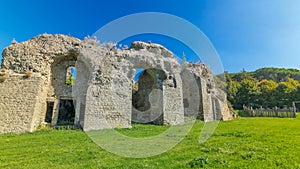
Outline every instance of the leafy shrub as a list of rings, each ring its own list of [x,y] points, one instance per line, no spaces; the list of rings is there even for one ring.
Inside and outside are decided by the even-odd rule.
[[[244,154],[241,154],[242,159],[246,160],[254,158],[256,155],[257,154],[253,151],[251,151]]]
[[[197,168],[201,167],[202,169],[205,165],[209,164],[209,160],[208,157],[201,156],[199,157],[193,159],[193,160],[188,163],[188,165],[192,168]]]

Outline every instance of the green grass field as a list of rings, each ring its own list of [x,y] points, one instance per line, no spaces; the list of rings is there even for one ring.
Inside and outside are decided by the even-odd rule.
[[[300,118],[294,119],[272,118],[249,118],[244,117],[228,122],[220,122],[218,128],[210,139],[202,145],[198,143],[199,134],[204,122],[197,122],[187,137],[179,144],[170,151],[154,157],[138,159],[121,157],[108,152],[97,146],[83,131],[77,130],[55,130],[51,129],[18,135],[14,134],[10,134],[0,135],[0,168],[126,168],[130,169],[139,168],[221,168],[300,168]],[[132,129],[120,129],[119,131],[129,136],[136,137],[142,137],[154,135],[164,131],[168,128],[164,126],[142,125],[135,124]]]

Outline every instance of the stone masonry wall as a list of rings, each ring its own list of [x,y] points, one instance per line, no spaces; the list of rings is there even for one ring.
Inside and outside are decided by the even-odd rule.
[[[6,118],[0,121],[1,131],[6,132],[16,132],[16,133],[28,131],[32,131],[44,121],[45,116],[47,109],[47,101],[54,101],[53,111],[54,115],[52,120],[52,124],[56,124],[58,114],[59,98],[62,97],[72,97],[71,93],[72,87],[65,85],[65,76],[67,67],[75,65],[76,58],[82,46],[82,41],[76,38],[59,34],[54,35],[50,34],[43,34],[21,43],[16,43],[5,48],[2,54],[3,60],[1,67],[10,71],[13,77],[17,74],[23,74],[28,71],[33,72],[35,77],[27,79],[28,80],[20,78],[18,82],[17,78],[9,79],[0,86],[7,85],[0,90],[0,97],[6,100],[0,100],[1,119],[3,113]],[[30,99],[35,96],[39,99],[34,103],[28,102],[27,95]],[[14,94],[7,97],[5,96],[4,88],[11,91]],[[33,89],[37,90],[29,94],[20,92],[23,90],[33,90]],[[38,77],[39,77],[39,81],[37,82],[33,80]],[[5,107],[7,103],[9,103],[9,108]],[[22,122],[27,124],[20,125]],[[21,106],[19,104],[24,102]],[[15,93],[12,91],[18,91]]]
[[[195,63],[197,64],[188,64],[186,69],[182,72],[182,78],[187,84],[188,80],[186,71],[191,73],[195,76],[197,83],[200,96],[200,101],[199,114],[198,118],[207,122],[215,120],[228,120],[232,119],[232,117],[228,108],[227,101],[227,97],[225,92],[220,89],[216,87],[214,76],[209,68],[204,64],[200,63]],[[189,95],[187,94],[189,93],[184,93],[184,99],[191,100],[195,100],[195,96]],[[183,92],[186,92],[186,90],[184,87],[185,91]]]
[[[197,78],[195,78],[194,74],[190,71],[186,69],[183,69],[180,74],[181,76],[182,82],[183,89],[182,87],[183,93],[183,99],[185,116],[191,116],[196,118],[198,115],[199,119],[202,119],[203,121],[203,109],[201,108],[200,107],[201,100],[199,88],[200,82],[197,82]],[[200,80],[199,78],[198,81]]]
[[[160,45],[141,42],[134,42],[128,50],[109,49],[105,47],[86,46],[82,51],[78,58],[84,62],[91,71],[91,78],[89,79],[87,92],[86,96],[84,122],[83,128],[85,131],[119,127],[131,127],[132,113],[132,102],[133,70],[135,68],[145,68],[143,69],[154,68],[160,70],[166,73],[167,79],[163,83],[163,123],[165,124],[174,125],[184,123],[184,115],[182,97],[182,83],[180,77],[180,66],[172,53]],[[81,87],[75,85],[80,92]],[[81,76],[79,71],[77,76]]]
[[[27,78],[22,74],[7,74],[7,80],[3,82],[0,82],[0,110],[1,114],[0,119],[0,133],[15,132],[13,133],[31,132],[35,130],[39,125],[43,117],[40,112],[44,109],[45,104],[44,96],[45,90],[43,77],[38,74],[32,75],[32,77]]]
[[[50,75],[50,66],[58,57],[70,55],[68,54],[73,53],[78,53],[80,50],[82,45],[80,44],[83,42],[76,38],[64,35],[58,34],[54,35],[50,34],[43,34],[21,43],[11,45],[4,49],[2,56],[3,57],[2,64],[2,68],[12,70],[17,73],[23,73],[27,71],[31,71],[33,72],[40,73],[43,75]]]
[[[93,48],[83,49],[78,58],[81,62],[81,67],[88,67],[90,76],[87,83],[88,88],[86,93],[85,108],[83,128],[85,131],[102,129],[107,128],[127,128],[131,127],[131,95],[127,94],[131,92],[131,81],[122,72],[122,66],[113,52],[106,48],[102,47],[91,47]],[[84,89],[85,83],[83,82],[75,83],[76,94],[76,99],[82,97],[79,94],[84,92],[85,88]],[[87,72],[78,71],[77,74],[80,79],[84,80],[84,76]]]
[[[176,74],[172,78],[165,81],[163,88],[164,111],[163,113],[164,115],[164,124],[171,125],[183,124],[184,122],[184,108],[183,104],[182,87],[182,82],[180,77],[180,73]]]
[[[46,112],[46,105],[47,101],[54,101],[53,111],[52,124],[55,125],[59,111],[58,107],[61,97],[68,99],[74,99],[76,112],[75,117],[75,125],[81,125],[85,131],[120,127],[122,128],[131,127],[132,113],[132,90],[134,73],[133,69],[138,68],[142,68],[146,69],[153,68],[164,71],[167,76],[162,85],[163,91],[162,97],[163,111],[163,123],[171,125],[180,124],[184,122],[184,114],[183,97],[188,97],[183,95],[183,84],[180,74],[182,68],[172,52],[158,44],[139,42],[132,42],[131,47],[122,50],[112,47],[91,45],[73,37],[62,35],[55,35],[43,34],[24,42],[11,45],[4,50],[2,54],[3,57],[2,68],[8,70],[7,80],[0,83],[0,133],[34,131],[44,120]],[[196,64],[191,64],[188,68],[195,77],[199,88],[199,92],[200,108],[204,121],[218,120],[220,118],[226,119],[230,117],[226,101],[226,94],[215,87],[213,80],[213,75],[205,64]],[[78,71],[75,86],[71,87],[65,85],[65,77],[67,66],[75,66]],[[33,72],[32,77],[25,78],[23,74],[27,71]],[[191,106],[197,108],[197,104]]]

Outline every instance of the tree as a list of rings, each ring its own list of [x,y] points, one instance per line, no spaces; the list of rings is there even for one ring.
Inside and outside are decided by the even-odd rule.
[[[273,106],[283,107],[284,105],[291,106],[292,101],[296,101],[300,100],[300,71],[296,69],[272,68],[263,68],[257,70],[253,72],[247,72],[244,70],[238,73],[232,73],[224,72],[227,80],[227,95],[228,99],[236,109],[241,109],[243,105],[251,106],[255,108],[260,106],[272,108]],[[300,109],[300,103],[299,106]]]
[[[237,93],[236,98],[236,103],[235,107],[241,109],[243,105],[255,107],[258,107],[257,102],[259,100],[257,100],[259,93],[259,91],[256,84],[254,80],[250,79],[245,79],[240,82],[241,86]]]
[[[236,96],[238,92],[241,87],[241,84],[239,82],[235,81],[230,81],[229,83],[228,81],[227,90],[227,97],[230,103],[233,103],[231,104],[236,105],[235,102],[236,104]]]
[[[224,74],[225,77],[227,82],[229,82],[233,81],[232,76],[229,72],[228,74],[228,71],[225,71]]]
[[[252,75],[252,73],[249,73],[244,70],[246,69],[243,69],[242,72],[234,74],[233,73],[232,79],[238,81],[238,82],[242,82],[243,80],[247,79],[255,81],[256,80]]]
[[[292,101],[298,100],[296,99],[300,96],[298,96],[298,89],[300,86],[300,85],[299,81],[289,78],[288,79],[288,80],[284,82],[280,82],[277,88],[276,97],[277,95],[277,100],[279,101],[279,105],[286,105],[291,106]]]
[[[264,79],[265,80],[260,81],[257,85],[260,92],[260,94],[258,98],[258,104],[262,105],[260,106],[271,107],[277,106],[276,91],[278,85],[279,84],[272,80],[268,80]]]

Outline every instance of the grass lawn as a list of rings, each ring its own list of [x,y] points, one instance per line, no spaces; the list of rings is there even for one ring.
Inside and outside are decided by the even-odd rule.
[[[51,129],[38,131],[33,133],[27,133],[19,135],[13,134],[0,135],[0,168],[126,168],[130,169],[139,168],[213,168],[300,168],[300,118],[295,119],[271,118],[251,118],[241,117],[240,119],[227,122],[220,122],[218,127],[212,137],[206,142],[202,144],[198,143],[199,134],[203,125],[203,122],[198,121],[189,134],[184,140],[170,151],[154,157],[138,159],[121,157],[108,152],[97,146],[83,131],[77,130],[55,130]],[[150,136],[162,132],[169,127],[163,126],[143,125],[135,124],[132,129],[119,129],[118,131],[126,135],[134,137]]]

